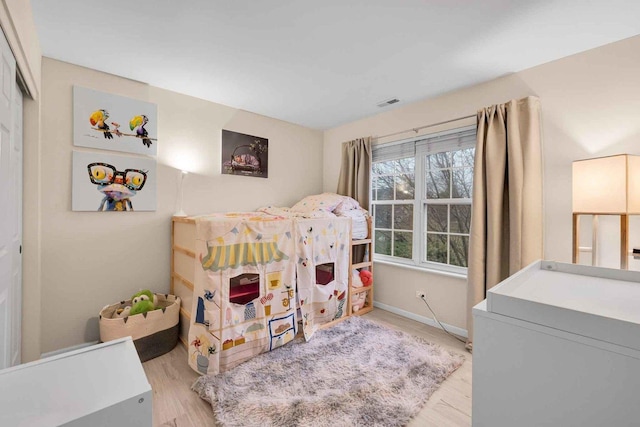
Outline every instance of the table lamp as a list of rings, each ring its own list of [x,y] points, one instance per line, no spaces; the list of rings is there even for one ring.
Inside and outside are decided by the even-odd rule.
[[[628,269],[628,234],[629,214],[640,214],[640,156],[622,154],[612,156],[573,161],[573,176],[572,180],[573,194],[573,251],[572,255],[573,263],[577,263],[579,255],[579,224],[578,220],[580,215],[593,215],[594,219],[593,226],[592,264],[596,266],[597,238],[598,215],[620,215],[620,269]]]

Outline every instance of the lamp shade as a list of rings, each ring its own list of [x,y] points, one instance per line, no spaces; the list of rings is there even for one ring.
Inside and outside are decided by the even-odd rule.
[[[573,162],[573,213],[604,214],[640,214],[640,156],[623,154],[619,155],[577,161]]]

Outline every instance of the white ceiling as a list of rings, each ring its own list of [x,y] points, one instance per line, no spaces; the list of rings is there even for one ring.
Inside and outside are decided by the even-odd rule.
[[[384,111],[375,104],[396,96],[401,102],[384,110],[392,109],[420,99],[424,99],[635,35],[640,33],[640,1],[628,0],[591,1],[577,0],[466,0],[326,0],[313,2],[301,0],[134,0],[31,0],[43,55],[148,83],[152,85],[317,129],[325,129]]]

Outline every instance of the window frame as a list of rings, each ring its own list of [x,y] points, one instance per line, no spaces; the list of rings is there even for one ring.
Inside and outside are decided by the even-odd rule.
[[[399,144],[415,143],[415,150],[413,156],[415,162],[414,173],[415,186],[413,199],[395,199],[395,186],[394,188],[394,200],[378,200],[371,197],[370,212],[377,205],[392,205],[391,227],[394,223],[393,211],[396,204],[413,204],[413,223],[412,258],[403,258],[391,255],[379,254],[375,252],[375,230],[388,231],[392,232],[396,229],[376,228],[374,219],[372,240],[373,246],[373,260],[401,266],[408,266],[429,271],[442,272],[466,277],[468,268],[449,264],[450,260],[449,238],[453,235],[470,236],[470,234],[455,232],[451,232],[450,205],[472,205],[472,198],[453,198],[443,199],[427,199],[426,194],[426,182],[427,172],[426,157],[433,154],[456,151],[476,147],[476,140],[451,144],[438,145],[436,141],[440,138],[473,130],[475,135],[477,131],[476,125],[471,125],[435,133],[388,143],[383,145],[388,146]],[[427,205],[443,205],[448,206],[447,225],[447,233],[440,233],[447,236],[447,264],[426,260],[427,224]],[[403,155],[393,158],[388,158],[379,162],[398,160],[412,156]],[[372,163],[371,188],[373,193],[373,181],[375,177]],[[392,233],[391,254],[394,251]]]

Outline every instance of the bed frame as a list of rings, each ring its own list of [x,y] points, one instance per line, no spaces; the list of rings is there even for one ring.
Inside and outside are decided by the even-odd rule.
[[[182,306],[180,310],[180,332],[179,337],[182,343],[188,347],[188,335],[191,318],[191,312],[194,284],[194,273],[196,230],[196,221],[194,217],[183,217],[173,216],[172,221],[172,245],[170,294],[179,296],[182,300]],[[352,287],[352,269],[367,269],[373,273],[373,262],[366,261],[353,264],[353,256],[354,248],[363,245],[368,248],[369,258],[372,258],[372,218],[368,216],[367,221],[368,235],[366,239],[356,240],[351,239],[351,249],[349,253],[349,276],[347,314],[339,319],[323,324],[322,327],[329,327],[353,315],[361,315],[367,313],[373,309],[373,285],[357,288]],[[364,291],[368,291],[364,307],[356,312],[352,312],[351,296]]]

